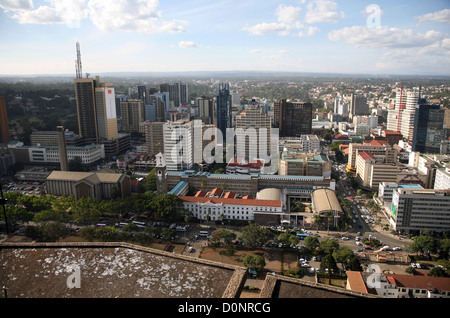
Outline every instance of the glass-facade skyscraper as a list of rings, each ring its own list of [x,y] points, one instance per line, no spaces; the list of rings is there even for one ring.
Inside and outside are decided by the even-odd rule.
[[[445,129],[443,129],[445,110],[441,109],[440,105],[433,105],[425,103],[424,103],[423,99],[416,107],[414,121],[414,130],[412,146],[412,150],[424,153],[440,153],[441,142],[446,138]]]
[[[226,141],[226,128],[231,128],[232,112],[232,100],[231,95],[229,89],[229,84],[219,84],[219,89],[216,101],[216,125],[218,129],[222,132],[223,141]]]

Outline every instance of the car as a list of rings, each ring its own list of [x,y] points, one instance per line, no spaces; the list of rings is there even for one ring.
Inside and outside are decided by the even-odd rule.
[[[393,247],[392,250],[394,251],[398,251],[402,249],[399,247]]]
[[[188,251],[190,252],[194,252],[194,248],[193,247],[189,247]]]
[[[342,240],[349,240],[349,238],[344,236],[345,237],[341,237]]]

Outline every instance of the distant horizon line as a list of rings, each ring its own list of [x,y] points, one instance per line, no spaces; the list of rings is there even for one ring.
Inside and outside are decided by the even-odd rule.
[[[216,74],[234,74],[245,75],[245,73],[252,74],[281,75],[279,76],[297,75],[322,76],[330,76],[335,77],[339,76],[352,77],[407,77],[450,78],[450,75],[428,74],[412,74],[390,73],[356,73],[348,72],[350,73],[336,72],[316,72],[294,71],[282,71],[260,70],[233,70],[211,71],[206,71],[110,71],[91,73],[87,72],[83,74],[90,74],[90,78],[94,78],[96,76],[106,75],[111,76],[121,76],[126,75],[130,76],[135,75],[143,76],[162,75],[184,75],[184,76],[193,74],[206,75],[210,76]],[[46,74],[40,73],[28,73],[26,74],[0,74],[0,77],[71,77],[76,78],[76,74],[66,73],[57,74],[53,73]]]

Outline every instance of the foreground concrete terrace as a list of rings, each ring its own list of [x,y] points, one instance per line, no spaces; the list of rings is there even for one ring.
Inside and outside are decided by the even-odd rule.
[[[123,243],[0,243],[0,287],[6,286],[9,298],[117,298],[238,298],[245,281],[247,272],[246,268],[213,262]]]

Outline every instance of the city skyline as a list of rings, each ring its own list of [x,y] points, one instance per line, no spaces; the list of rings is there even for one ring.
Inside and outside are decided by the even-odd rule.
[[[98,74],[108,72],[178,72],[201,71],[253,71],[430,75],[447,75],[450,68],[450,7],[446,1],[434,1],[425,3],[418,1],[360,1],[356,2],[324,0],[272,1],[248,1],[240,2],[233,0],[210,3],[204,0],[194,0],[181,2],[148,0],[120,1],[80,0],[48,1],[24,0],[20,1],[0,0],[0,63],[1,75],[52,74],[75,74],[76,42],[80,42],[84,73]]]

